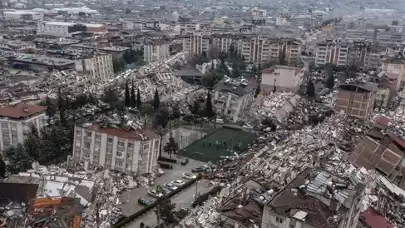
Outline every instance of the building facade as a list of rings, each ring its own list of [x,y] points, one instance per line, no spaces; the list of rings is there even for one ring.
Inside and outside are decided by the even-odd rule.
[[[319,43],[318,43],[316,47],[315,60],[315,65],[317,66],[321,66],[329,63],[338,66],[346,66],[348,62],[349,45],[348,44],[330,41]]]
[[[392,58],[389,58],[383,61],[382,64],[382,71],[386,73],[389,79],[394,80],[399,80],[400,82],[404,82],[405,80],[405,58],[401,57],[396,57]]]
[[[101,166],[105,168],[120,171],[129,174],[142,174],[151,173],[157,169],[157,159],[159,154],[160,142],[160,136],[149,130],[137,130],[122,128],[104,127],[100,125],[90,124],[91,125],[75,126],[73,153],[73,159],[77,161],[84,161],[93,166]]]
[[[15,146],[19,143],[23,143],[26,135],[29,133],[32,126],[39,130],[46,125],[46,116],[45,112],[46,108],[41,106],[32,105],[24,104],[17,104],[13,106],[8,106],[0,107],[0,150],[3,151],[11,146]]]
[[[357,118],[365,120],[369,119],[370,116],[374,107],[375,100],[377,88],[377,85],[372,83],[368,83],[366,84],[343,84],[338,87],[339,90],[337,96],[336,104],[334,110],[338,112]]]
[[[183,38],[183,51],[187,51],[194,55],[201,55],[204,51],[207,55],[210,50],[210,37],[205,35],[203,35],[200,33],[193,33],[195,34],[185,35]]]
[[[76,71],[81,72],[82,72],[88,76],[93,79],[99,79],[104,80],[109,78],[113,76],[114,75],[113,68],[112,55],[108,54],[104,55],[96,55],[92,57],[75,60]]]
[[[94,34],[104,34],[108,32],[108,29],[106,25],[102,24],[91,24],[66,22],[50,21],[39,21],[37,27],[37,34],[40,35],[45,35],[63,37],[70,37],[78,33],[82,33],[86,32]]]
[[[303,82],[304,76],[304,68],[294,67],[289,66],[275,65],[262,71],[261,89],[266,92],[272,92],[275,87],[277,92],[296,92],[299,88]]]
[[[170,47],[170,42],[165,40],[156,40],[145,43],[143,47],[144,49],[144,61],[147,62],[152,62],[164,60],[170,56],[169,45]]]

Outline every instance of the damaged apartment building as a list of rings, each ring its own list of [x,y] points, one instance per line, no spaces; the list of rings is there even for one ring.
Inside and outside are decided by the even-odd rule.
[[[159,135],[148,129],[143,129],[128,127],[122,127],[109,123],[87,123],[80,126],[75,126],[73,153],[73,159],[76,161],[85,161],[85,167],[90,165],[94,167],[100,166],[125,173],[130,174],[141,174],[152,173],[157,167],[157,158],[159,153],[160,143],[160,139]]]
[[[352,228],[357,226],[362,206],[362,199],[365,185],[356,178],[335,175],[325,171],[307,169],[300,174],[274,197],[272,201],[264,206],[262,222],[261,228],[297,228],[302,227],[321,228],[325,227],[332,228]]]

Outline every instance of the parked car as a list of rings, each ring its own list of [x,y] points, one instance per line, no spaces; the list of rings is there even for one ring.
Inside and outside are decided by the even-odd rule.
[[[176,180],[172,181],[173,184],[177,186],[181,186],[185,184],[185,182],[181,180]]]
[[[181,165],[187,165],[189,161],[189,159],[185,159],[181,161]]]
[[[172,191],[171,189],[164,186],[163,185],[162,190],[163,194],[166,195],[170,194]]]
[[[179,187],[174,184],[170,182],[171,183],[166,183],[164,186],[172,190],[173,191],[179,189],[177,188]]]
[[[116,217],[113,219],[112,219],[110,223],[111,225],[115,225],[124,220],[128,218],[128,217],[124,215],[119,215],[121,216]]]
[[[139,198],[138,201],[139,204],[143,206],[147,206],[153,203],[154,201],[144,198]]]
[[[184,173],[182,174],[183,178],[191,180],[192,179],[196,179],[197,177],[198,176],[190,173]]]
[[[192,169],[192,173],[199,173],[207,171],[206,170],[206,168],[204,167],[197,167]]]
[[[155,198],[159,198],[163,196],[163,194],[159,192],[155,191],[157,190],[152,189],[148,190],[147,194]]]

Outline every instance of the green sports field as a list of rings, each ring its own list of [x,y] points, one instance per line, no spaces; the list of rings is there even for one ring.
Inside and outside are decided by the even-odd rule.
[[[225,128],[221,128],[214,132],[193,143],[180,152],[179,154],[183,156],[202,161],[206,162],[210,161],[215,164],[220,160],[220,156],[229,156],[234,154],[234,152],[240,153],[246,151],[248,147],[256,138],[254,134],[240,130],[237,130]]]

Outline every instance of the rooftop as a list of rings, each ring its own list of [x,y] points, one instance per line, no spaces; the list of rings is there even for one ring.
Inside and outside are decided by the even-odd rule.
[[[374,209],[370,208],[368,208],[368,209],[360,214],[360,221],[364,224],[371,228],[394,228],[394,225],[390,224],[386,218],[377,213]]]
[[[328,228],[338,227],[341,218],[339,216],[345,213],[353,205],[358,194],[364,189],[364,185],[358,182],[356,178],[339,176],[330,173],[325,171],[315,171],[310,169],[306,169],[285,187],[268,205],[273,210],[278,214],[288,217],[294,217],[297,219],[305,221],[305,223],[316,227],[330,227]]]
[[[273,65],[275,66],[272,66],[263,70],[262,72],[265,73],[272,73],[276,70],[282,69],[285,70],[291,70],[291,71],[295,70],[295,74],[297,74],[301,72],[303,68],[291,66],[277,65]]]
[[[139,129],[135,130],[131,128],[106,127],[104,127],[101,125],[93,124],[89,126],[83,126],[85,129],[98,132],[103,133],[121,138],[123,138],[133,140],[138,140],[136,141],[143,140],[141,141],[153,139],[158,137],[158,134],[148,129]]]
[[[378,87],[378,85],[374,83],[366,83],[362,84],[358,83],[359,84],[342,84],[337,87],[341,90],[343,90],[355,92],[369,92],[376,91]]]
[[[12,106],[8,106],[0,107],[0,117],[6,117],[18,119],[20,118],[24,118],[37,114],[44,112],[46,109],[46,107],[41,106],[24,104],[20,103]]]

